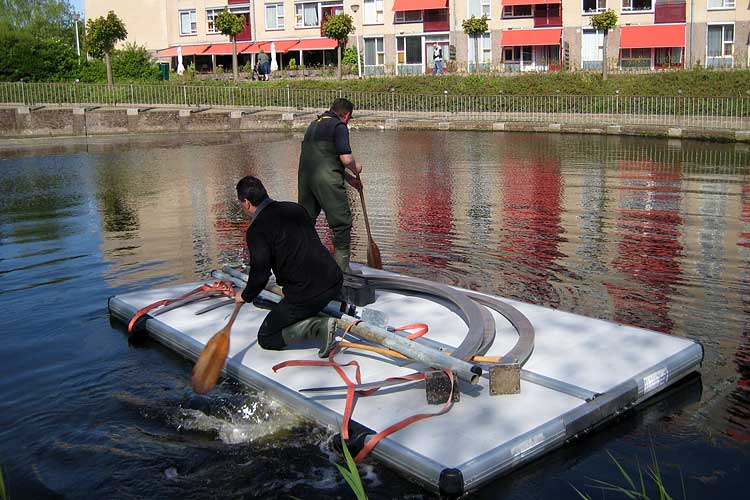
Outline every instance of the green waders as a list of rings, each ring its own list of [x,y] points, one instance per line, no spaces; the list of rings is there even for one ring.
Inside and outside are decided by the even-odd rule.
[[[293,324],[282,329],[281,334],[286,345],[294,344],[304,340],[317,339],[319,342],[319,357],[326,357],[334,345],[335,333],[337,325],[337,320],[333,318],[315,317],[311,317]]]
[[[328,224],[333,233],[334,258],[343,272],[349,272],[350,246],[352,219],[344,177],[344,168],[335,149],[333,141],[317,140],[317,127],[323,119],[336,119],[324,115],[308,127],[302,145],[298,174],[298,199],[312,220],[316,220],[322,209],[325,213]]]

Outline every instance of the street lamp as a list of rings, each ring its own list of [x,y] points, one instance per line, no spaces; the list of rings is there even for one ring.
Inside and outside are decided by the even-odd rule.
[[[361,79],[362,77],[362,73],[361,62],[360,60],[361,56],[359,40],[359,35],[355,32],[357,55],[357,60],[358,78]],[[355,15],[355,30],[356,31],[356,18],[357,18],[356,14],[359,9],[359,4],[355,3],[351,5],[351,9]]]
[[[79,65],[80,63],[80,46],[79,41],[78,22],[80,18],[80,15],[76,13],[73,17],[75,24],[75,32],[76,48],[78,59]]]

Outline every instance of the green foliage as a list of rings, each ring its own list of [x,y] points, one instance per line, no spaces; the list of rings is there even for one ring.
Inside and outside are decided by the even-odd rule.
[[[6,487],[4,481],[4,480],[1,468],[0,471],[0,500],[8,500],[9,498]]]
[[[622,486],[596,479],[588,478],[592,481],[591,488],[600,489],[603,495],[607,492],[619,494],[626,498],[647,500],[651,497],[648,490],[642,469],[638,463],[637,467],[638,479],[636,482],[631,476],[612,454],[607,452],[611,459],[618,469],[626,484]],[[651,465],[646,467],[646,474],[651,480],[656,490],[656,498],[663,500],[672,500],[673,497],[667,492],[662,475],[660,466],[654,450],[652,446],[651,453],[651,457],[652,461]],[[593,500],[591,496],[582,492],[576,487],[571,485],[580,497],[585,500]],[[683,481],[682,487],[683,491],[683,498],[686,498],[685,490]]]
[[[144,46],[139,46],[133,43],[127,43],[122,50],[117,50],[113,52],[112,61],[112,68],[115,79],[125,80],[146,81],[156,81],[161,80],[161,75],[158,64],[151,56],[150,52]]]
[[[291,70],[296,70],[298,67],[297,62],[295,58],[290,58],[290,59],[288,63],[288,69]]]
[[[215,17],[214,23],[217,29],[222,33],[231,37],[233,37],[242,32],[245,28],[245,18],[246,17],[230,13],[225,7],[224,11],[219,14]]]
[[[127,30],[123,23],[113,11],[109,11],[106,18],[102,16],[96,19],[88,19],[86,27],[86,45],[88,53],[95,57],[100,58],[111,51],[117,42],[123,40],[127,37]]]
[[[349,47],[345,49],[345,51],[342,60],[343,64],[346,65],[357,66],[357,51],[356,47]],[[361,60],[362,55],[360,53],[360,61],[362,64],[362,58]]]
[[[42,40],[26,30],[18,30],[6,31],[0,30],[0,47],[2,47],[2,62],[0,66],[0,81],[56,81],[66,79],[70,77],[77,65],[77,58],[74,47],[62,39],[54,38]]]
[[[488,20],[486,16],[479,18],[473,16],[469,19],[462,20],[462,25],[464,32],[468,35],[480,35],[485,33],[489,30],[488,24]]]
[[[338,41],[340,45],[345,45],[348,40],[348,36],[355,31],[353,19],[350,15],[343,13],[342,14],[334,15],[328,17],[324,25],[324,32],[325,36]]]
[[[616,27],[618,18],[616,14],[612,9],[605,10],[607,11],[591,16],[590,25],[598,30],[606,32],[615,28]]]
[[[71,44],[75,44],[74,23],[74,17],[76,13],[72,5],[67,0],[2,0],[0,4],[0,31],[11,30],[19,30],[26,31],[39,38],[49,39],[53,38],[65,41]]]
[[[339,464],[335,464],[337,468],[344,478],[349,486],[356,496],[357,500],[367,500],[367,496],[356,465],[346,445],[346,443],[342,435],[342,448],[345,456],[346,468]]]

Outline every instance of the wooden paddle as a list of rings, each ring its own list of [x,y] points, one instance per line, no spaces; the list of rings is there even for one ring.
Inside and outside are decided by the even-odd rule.
[[[380,251],[372,237],[368,218],[366,208],[362,185],[360,179],[360,184],[358,190],[360,196],[366,228],[368,240],[367,259],[367,263],[369,267],[377,269],[382,269],[382,261]]]
[[[220,331],[213,335],[206,345],[195,364],[192,375],[191,384],[194,391],[199,394],[206,394],[214,387],[225,363],[228,354],[231,328],[238,314],[240,309],[244,303],[237,303],[228,323]]]

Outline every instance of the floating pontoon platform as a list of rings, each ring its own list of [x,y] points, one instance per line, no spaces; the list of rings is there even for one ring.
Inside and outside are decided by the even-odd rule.
[[[508,352],[515,352],[520,369],[520,393],[491,395],[488,368],[476,384],[460,382],[460,399],[447,413],[415,423],[381,440],[372,452],[378,459],[434,491],[450,496],[460,496],[546,453],[658,393],[699,368],[703,355],[702,346],[694,341],[492,296],[508,310],[497,307],[483,310],[485,327],[489,310],[494,323],[494,339],[490,337],[485,356],[499,356],[506,361]],[[346,396],[344,392],[300,392],[306,388],[342,386],[341,380],[332,367],[291,367],[274,373],[271,367],[285,361],[303,359],[318,360],[316,347],[271,351],[262,349],[257,343],[257,331],[268,311],[248,304],[241,310],[232,330],[230,350],[224,374],[267,393],[291,409],[335,429],[341,425]],[[429,324],[429,333],[423,342],[433,346],[450,346],[458,352],[471,329],[465,314],[451,303],[417,292],[392,289],[377,290],[375,302],[365,307],[386,313],[389,325],[398,326],[420,322]],[[225,324],[232,306],[221,307],[196,316],[205,306],[227,300],[216,298],[193,303],[145,319],[142,326],[161,343],[194,361],[199,356],[209,338]],[[354,425],[372,435],[411,415],[435,412],[438,407],[427,405],[424,382],[386,388],[371,396],[358,399],[352,419]],[[362,369],[363,384],[426,369],[414,362],[396,362],[377,353],[346,349],[335,356],[340,363],[356,359]],[[110,314],[126,322],[142,307],[157,301],[179,296],[201,284],[199,283],[142,291],[111,297],[109,304]],[[519,342],[518,316],[533,325],[532,344]],[[360,267],[365,276],[399,278],[394,274]]]

